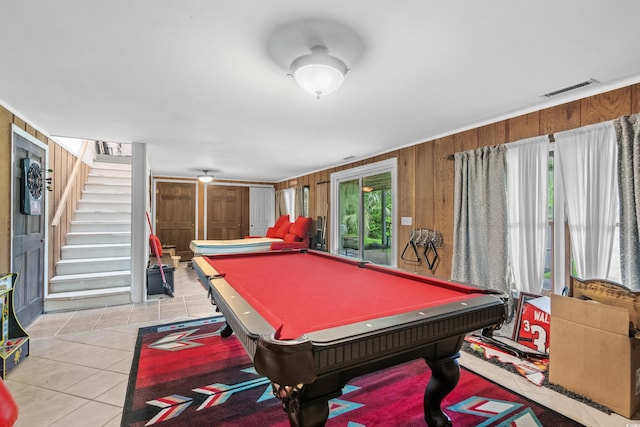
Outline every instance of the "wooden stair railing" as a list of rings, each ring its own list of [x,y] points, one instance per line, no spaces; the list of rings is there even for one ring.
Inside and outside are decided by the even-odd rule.
[[[88,140],[85,140],[82,145],[80,151],[66,185],[51,223],[51,227],[58,227],[66,206],[69,195],[74,188],[76,180],[76,177],[79,171],[82,164],[82,160],[88,144]]]

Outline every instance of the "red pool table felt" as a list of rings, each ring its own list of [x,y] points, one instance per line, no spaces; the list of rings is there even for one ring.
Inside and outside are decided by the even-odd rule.
[[[204,257],[215,270],[267,321],[279,332],[279,339],[294,339],[305,333],[384,317],[451,303],[459,303],[485,294],[483,289],[429,277],[417,275],[371,265],[361,268],[352,260],[343,260],[312,253],[283,253],[245,254],[239,256]]]

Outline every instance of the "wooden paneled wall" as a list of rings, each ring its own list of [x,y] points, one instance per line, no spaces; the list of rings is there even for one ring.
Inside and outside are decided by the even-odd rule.
[[[0,207],[0,272],[9,272],[11,268],[10,250],[11,244],[11,206],[9,202],[11,198],[11,157],[12,153],[11,134],[11,125],[14,124],[48,146],[49,150],[49,163],[45,168],[54,170],[52,174],[45,175],[52,178],[52,192],[45,192],[49,211],[49,225],[55,213],[69,176],[74,164],[76,157],[42,133],[8,110],[0,105],[0,200],[5,201]],[[84,164],[81,170],[77,176],[74,190],[70,196],[59,227],[55,228],[50,226],[48,230],[49,236],[49,275],[52,276],[56,272],[54,267],[60,252],[60,246],[64,244],[64,237],[68,229],[89,170],[88,165]]]
[[[399,205],[397,223],[400,224],[400,217],[413,217],[413,226],[399,226],[398,245],[398,267],[408,271],[445,278],[450,278],[452,268],[454,193],[454,162],[449,157],[458,152],[515,141],[525,138],[549,134],[618,118],[625,115],[640,113],[640,84],[637,84],[579,100],[515,117],[415,145],[364,160],[288,180],[277,184],[277,190],[295,185],[310,185],[310,215],[314,218],[324,214],[322,207],[315,206],[317,183],[328,181],[331,173],[394,157],[398,158]],[[413,228],[430,228],[440,231],[443,236],[443,247],[439,249],[440,261],[433,272],[429,271],[423,263],[417,267],[399,258]]]

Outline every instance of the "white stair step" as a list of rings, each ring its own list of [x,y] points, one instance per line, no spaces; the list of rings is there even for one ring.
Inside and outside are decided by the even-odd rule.
[[[90,174],[87,179],[86,184],[118,185],[124,186],[126,185],[131,186],[131,177],[120,177],[98,176],[92,175]]]
[[[127,286],[131,285],[131,270],[120,270],[122,271],[100,272],[63,275],[57,275],[50,279],[49,284],[51,294],[56,294],[61,292],[80,291],[102,289]]]
[[[130,188],[126,189],[124,188],[119,191],[109,191],[99,192],[87,191],[83,191],[81,195],[81,201],[111,201],[126,202],[131,203],[131,192]]]
[[[84,189],[85,191],[98,192],[113,192],[125,190],[126,191],[131,191],[131,183],[125,184],[116,184],[94,183],[86,183]]]
[[[126,166],[131,167],[131,163],[132,157],[129,155],[106,155],[96,154],[96,160],[93,167],[95,167],[96,163],[97,162],[109,165],[110,167],[114,167],[120,164]]]
[[[61,276],[101,272],[102,273],[106,272],[130,270],[131,268],[131,257],[105,257],[103,258],[69,259],[62,259],[56,263],[56,273]]]
[[[105,161],[95,160],[92,166],[92,170],[105,169],[127,170],[131,171],[132,167],[130,162],[122,162],[118,161],[118,162]],[[112,160],[110,156],[109,160]]]
[[[132,169],[131,163],[109,163],[94,161],[91,171],[95,171],[97,172],[103,170],[112,171],[110,170],[129,171],[129,173]]]
[[[61,248],[61,259],[67,260],[74,259],[96,258],[111,257],[119,257],[123,256],[130,257],[131,251],[131,247],[130,243],[123,243],[119,244],[99,244],[77,245],[66,245]]]
[[[44,309],[45,313],[85,309],[96,308],[127,304],[131,304],[131,291],[130,286],[123,286],[108,289],[65,292],[50,295],[45,298],[44,305]]]
[[[103,220],[77,221],[75,220],[71,222],[71,232],[87,232],[102,231],[106,232],[129,231],[131,230],[131,223],[130,218],[126,220],[111,221]]]
[[[130,222],[131,213],[126,211],[119,211],[97,210],[98,209],[86,211],[76,210],[74,220],[79,221],[95,221],[99,220],[110,221],[124,221],[129,220]]]
[[[131,240],[131,231],[89,231],[87,232],[69,232],[66,236],[66,244],[69,245],[98,244],[129,243]]]
[[[127,212],[131,212],[131,201],[122,201],[100,200],[90,200],[88,201],[83,199],[78,202],[77,211],[106,211]]]
[[[103,177],[124,178],[131,179],[131,170],[123,169],[101,168],[92,168],[88,176],[91,177]]]

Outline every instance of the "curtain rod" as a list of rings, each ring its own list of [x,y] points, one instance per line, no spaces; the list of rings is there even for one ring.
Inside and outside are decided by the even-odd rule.
[[[455,160],[455,155],[453,154],[449,154],[443,159],[448,160]],[[550,143],[554,143],[555,141],[554,135],[552,134],[548,134],[549,141]]]

